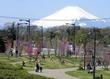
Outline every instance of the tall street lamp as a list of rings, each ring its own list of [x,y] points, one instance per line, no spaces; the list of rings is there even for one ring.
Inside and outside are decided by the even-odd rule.
[[[32,40],[31,39],[31,35],[30,37],[31,34],[30,25],[30,19],[24,21],[28,22],[28,24],[29,24],[27,28],[28,36],[28,41]]]
[[[27,35],[28,47],[28,55],[31,57],[32,56],[32,44],[31,40],[32,42],[31,37],[31,32],[30,23],[30,19],[24,20],[21,19],[20,21],[24,21],[28,23],[27,30]],[[31,59],[30,57],[30,61]]]
[[[74,33],[73,32],[73,37],[74,41],[73,39],[74,47],[73,48],[74,54],[76,54],[75,51],[75,46],[76,48],[75,43],[75,24],[76,23],[72,24]]]
[[[17,57],[19,53],[18,48],[19,50],[19,27],[20,23],[17,23],[16,36],[16,55]]]
[[[24,20],[20,19],[20,21],[24,21],[28,22],[27,31],[27,41],[30,41],[31,40],[31,36],[29,35],[31,35],[30,26],[30,19]]]
[[[91,33],[90,31],[89,31],[86,36],[83,43],[84,45],[84,71],[86,68],[86,60],[87,50],[86,49],[89,37]]]
[[[42,40],[42,53],[43,51],[43,39],[44,41],[43,36],[44,38],[43,30],[43,26],[41,26],[41,28],[42,32],[41,30],[42,34],[41,32]]]
[[[96,28],[94,26],[93,30],[94,34],[94,46],[93,50],[94,48],[93,57],[93,79],[95,79],[96,67],[95,60],[96,62]]]
[[[12,49],[14,45],[14,40],[16,40],[15,27],[15,22],[13,22],[12,25],[11,33],[12,39],[12,47],[11,45]]]
[[[16,34],[16,51],[21,57],[21,52],[19,52],[19,39],[20,31],[19,33],[20,27],[20,25],[23,24],[28,24],[26,23],[17,23]]]

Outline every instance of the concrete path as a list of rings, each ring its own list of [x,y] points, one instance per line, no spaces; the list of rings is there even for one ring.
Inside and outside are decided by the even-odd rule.
[[[74,70],[75,72],[76,68],[67,68],[65,69],[44,69],[42,73],[33,71],[27,71],[31,74],[35,74],[43,76],[50,77],[57,79],[78,79],[80,78],[73,77],[66,74],[64,73],[68,71],[73,71]]]

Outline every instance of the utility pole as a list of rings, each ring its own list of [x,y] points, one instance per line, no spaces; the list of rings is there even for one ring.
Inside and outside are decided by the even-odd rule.
[[[30,24],[30,19],[24,21],[28,22],[27,31],[27,41],[31,41],[31,37],[30,34],[31,36]]]
[[[31,41],[32,41],[31,38],[31,32],[30,23],[30,19],[24,20],[21,19],[20,21],[26,21],[28,23],[27,30],[27,36],[28,48],[30,49]],[[30,51],[29,49],[28,54],[31,56],[32,53],[31,50]]]
[[[74,46],[73,48],[74,54],[76,54],[75,51],[75,46],[76,48],[75,43],[75,24],[76,23],[72,24],[74,33],[73,35],[74,41],[73,40]]]
[[[15,30],[14,25],[15,27],[15,22],[13,22],[12,25],[11,33],[12,35],[12,46],[11,46],[13,49],[14,45],[14,41],[16,38],[15,34]]]
[[[19,54],[20,57],[21,55],[19,51],[19,29],[20,23],[17,23],[16,36],[16,54]]]
[[[20,19],[20,21],[26,21],[28,23],[27,30],[27,41],[30,41],[31,39],[31,35],[30,37],[31,33],[30,24],[30,19],[24,20]]]
[[[93,30],[94,36],[94,46],[93,59],[93,79],[95,79],[96,67],[95,60],[96,62],[95,58],[96,60],[96,28],[94,26]]]
[[[42,49],[42,53],[43,51],[43,42],[44,38],[43,40],[44,35],[43,34],[43,26],[41,26],[42,34],[42,47],[41,45]]]
[[[84,71],[86,68],[85,69],[86,66],[86,41],[85,39],[84,46]]]

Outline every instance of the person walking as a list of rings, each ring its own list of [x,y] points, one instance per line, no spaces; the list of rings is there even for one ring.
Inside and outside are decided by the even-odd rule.
[[[91,66],[89,62],[87,65],[87,67],[88,73],[92,73],[93,71]]]
[[[38,72],[39,72],[39,63],[37,59],[35,62],[35,68],[36,66],[35,71]]]
[[[42,66],[40,60],[38,63],[40,72],[42,72]]]

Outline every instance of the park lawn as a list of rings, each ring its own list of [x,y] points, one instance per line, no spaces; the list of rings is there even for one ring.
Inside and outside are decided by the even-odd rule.
[[[0,60],[1,60],[13,63],[14,62],[19,62],[23,60],[24,61],[28,61],[29,59],[29,57],[27,56],[18,57],[12,56],[9,57],[5,55],[1,55],[3,56],[0,56]]]
[[[87,71],[83,70],[79,70],[75,71],[69,71],[65,73],[67,74],[81,79],[93,79],[93,74],[90,74],[89,72],[89,75]],[[96,77],[101,76],[99,75],[103,74],[103,79],[110,79],[110,71],[102,70],[97,70],[96,73]]]
[[[54,78],[50,78],[42,76],[30,74],[26,71],[28,70],[26,70],[20,65],[13,65],[5,61],[5,62],[0,60],[0,79],[52,79]]]
[[[42,61],[43,66],[44,68],[53,69],[57,69],[64,68],[73,67],[73,64],[69,62],[61,63],[60,59],[59,58],[54,56],[53,58],[48,58]]]
[[[41,63],[44,69],[58,69],[65,68],[78,67],[79,66],[79,62],[80,60],[78,57],[77,59],[74,57],[63,57],[63,60],[66,62],[62,64],[59,57],[54,55],[51,55],[49,59],[49,57],[46,57],[45,61],[44,59],[41,59]],[[13,64],[18,64],[22,65],[22,61],[25,61],[25,65],[27,66],[23,67],[27,70],[34,70],[35,68],[35,59],[32,57],[30,62],[30,58],[27,56],[17,57],[13,57],[9,56],[11,57],[4,56],[0,56],[0,60],[6,61]]]
[[[73,64],[75,68],[76,67],[79,67],[79,64],[81,60],[79,57],[65,57],[65,60]]]
[[[44,68],[51,69],[56,69],[67,68],[76,67],[77,66],[78,68],[79,64],[79,58],[76,59],[75,57],[62,57],[62,59],[63,59],[65,63],[61,63],[61,61],[59,57],[57,56],[52,55],[50,58],[46,58],[45,60],[42,60],[42,64]]]
[[[66,61],[66,62],[62,64],[58,57],[53,56],[55,57],[51,58],[46,58],[45,60],[43,59],[41,60],[41,64],[44,69],[55,69],[68,68],[74,67],[74,64],[71,60],[64,58]],[[26,66],[24,68],[28,70],[34,70],[35,68],[35,62],[33,61],[29,62],[26,62]]]

